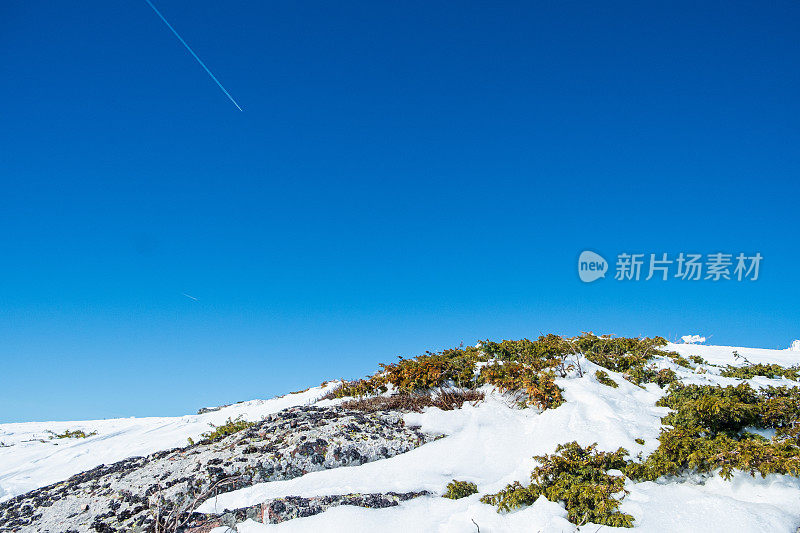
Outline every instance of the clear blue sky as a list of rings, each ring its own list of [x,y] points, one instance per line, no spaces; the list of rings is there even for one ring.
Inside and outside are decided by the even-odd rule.
[[[279,394],[338,377],[356,378],[377,369],[377,363],[485,338],[519,338],[549,332],[572,334],[585,330],[622,335],[710,335],[717,344],[784,347],[800,336],[798,216],[800,145],[800,4],[794,1],[740,2],[337,2],[158,1],[154,3],[244,108],[237,110],[143,0],[119,2],[5,2],[0,9],[0,229],[0,421],[184,414],[200,407]],[[765,260],[757,283],[578,281],[576,256],[587,247],[612,259],[617,252],[761,252]]]

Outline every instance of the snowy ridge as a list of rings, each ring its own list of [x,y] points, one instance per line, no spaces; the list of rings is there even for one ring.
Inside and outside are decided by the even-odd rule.
[[[480,495],[495,492],[514,480],[526,482],[535,463],[531,456],[552,453],[557,444],[575,440],[582,446],[597,442],[600,450],[614,450],[622,445],[633,457],[641,452],[645,457],[657,448],[662,418],[668,410],[654,404],[666,392],[653,383],[641,388],[623,379],[621,374],[604,369],[620,387],[612,388],[598,383],[593,373],[601,367],[581,358],[583,375],[557,379],[567,401],[559,407],[542,412],[514,407],[506,396],[485,385],[485,401],[448,412],[433,408],[403,415],[405,424],[429,434],[448,435],[403,454],[365,464],[311,472],[293,479],[261,483],[218,496],[199,507],[200,512],[241,509],[286,496],[306,497],[366,493],[425,491],[432,493],[382,510],[347,506],[333,507],[318,515],[294,519],[277,524],[263,524],[248,520],[235,526],[240,533],[312,531],[357,532],[390,531],[468,532],[480,527],[480,533],[530,531],[553,532],[596,531],[599,526],[579,527],[567,521],[564,506],[541,498],[533,506],[502,515],[493,507],[479,502]],[[319,400],[335,383],[275,399],[244,402],[208,414],[171,418],[118,419],[104,421],[0,424],[0,441],[14,446],[0,449],[0,500],[59,480],[102,463],[183,445],[208,429],[208,422],[218,424],[239,414],[252,421],[290,406],[312,404],[322,407],[339,404],[340,400]],[[724,481],[717,476],[682,482],[627,482],[621,511],[635,515],[635,531],[776,531],[795,532],[800,524],[800,479],[775,474],[762,478],[736,472],[732,481]],[[702,370],[682,367],[662,356],[655,359],[657,366],[672,369],[684,383],[735,385],[743,381],[719,376],[719,366],[774,362],[787,367],[800,363],[797,351],[669,343],[666,349],[688,356],[698,355],[708,362]],[[476,483],[480,493],[458,500],[439,498],[446,484],[454,478]],[[46,440],[45,430],[61,431],[68,428],[99,432],[97,436],[64,443]],[[800,385],[784,378],[757,377],[746,381],[755,387]],[[228,533],[230,528],[220,527],[214,533]],[[25,442],[44,437],[46,442]],[[616,530],[604,525],[602,531]]]
[[[800,355],[791,348],[782,350],[738,347],[705,345],[699,344],[678,344],[670,343],[663,349],[677,352],[684,356],[699,355],[712,364],[740,366],[744,363],[741,358],[745,358],[752,363],[775,363],[785,366],[791,366],[800,363]],[[734,355],[735,351],[742,357],[738,360]]]
[[[339,383],[331,382],[322,387],[315,387],[299,393],[286,395],[268,400],[255,400],[234,404],[205,414],[168,417],[127,418],[87,421],[33,422],[0,424],[0,441],[5,446],[0,448],[0,502],[31,490],[57,482],[102,464],[110,464],[130,457],[141,456],[186,445],[188,438],[196,439],[210,428],[209,424],[221,425],[229,418],[241,416],[247,420],[254,421],[287,408],[313,403]],[[81,430],[88,433],[96,431],[97,435],[82,439],[50,439],[50,431],[60,433],[66,430]]]
[[[367,492],[426,490],[437,494],[453,478],[476,483],[483,494],[496,491],[513,481],[527,482],[534,463],[530,456],[551,453],[557,444],[576,439],[582,446],[597,442],[600,449],[613,450],[622,445],[634,456],[641,451],[646,456],[658,446],[657,438],[667,409],[653,405],[665,393],[652,383],[643,389],[623,380],[622,375],[605,369],[620,386],[615,389],[599,384],[591,375],[600,367],[583,359],[584,377],[557,380],[567,400],[561,407],[540,413],[510,408],[502,396],[489,390],[485,402],[453,411],[430,410],[405,415],[406,424],[420,425],[424,432],[443,432],[447,437],[391,459],[351,468],[317,472],[291,480],[262,484],[219,496],[213,504],[218,508],[239,508],[286,494],[305,496]],[[635,530],[656,532],[671,531],[795,531],[800,523],[800,479],[775,474],[762,479],[739,473],[731,483],[713,477],[704,484],[629,482],[621,510],[636,516]],[[544,532],[577,531],[561,506],[540,498],[536,505],[510,514],[498,514],[493,507],[478,502],[480,494],[454,501],[438,497],[420,498],[380,512],[342,506],[317,516],[273,525],[247,522],[236,527],[241,533],[325,531],[433,531],[453,533],[476,530],[473,521],[485,532],[539,531]],[[733,351],[753,362],[777,362],[785,365],[798,364],[800,356],[787,350],[774,350],[677,344],[665,347],[686,356],[699,355],[713,364],[741,365]],[[658,366],[673,369],[684,382],[727,385],[742,382],[711,373],[699,374],[658,357]],[[758,377],[748,381],[754,386],[798,384],[787,380]],[[635,442],[636,437],[645,440],[644,446]],[[604,526],[603,530],[629,530]]]

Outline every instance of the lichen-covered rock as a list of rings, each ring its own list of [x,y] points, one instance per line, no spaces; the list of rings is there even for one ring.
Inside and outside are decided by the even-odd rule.
[[[246,487],[256,483],[294,478],[312,471],[360,464],[393,456],[410,450],[434,438],[404,425],[398,412],[361,413],[336,407],[323,408],[307,406],[291,408],[270,416],[251,427],[213,443],[208,442],[128,459],[109,465],[102,465],[58,483],[32,491],[0,504],[0,531],[27,532],[76,532],[153,531],[157,519],[175,530],[188,531],[198,526],[200,515],[192,513],[201,503],[217,494]],[[370,495],[333,496],[352,502],[364,502]],[[333,500],[326,502],[314,500],[315,510],[343,504]],[[396,502],[402,495],[380,497],[375,502]],[[212,522],[206,515],[200,522]],[[226,523],[223,516],[217,522]]]
[[[262,504],[236,510],[220,517],[212,515],[202,518],[197,517],[193,525],[197,528],[213,524],[230,526],[249,519],[261,523],[269,523],[274,524],[296,518],[312,516],[323,512],[332,507],[343,505],[349,505],[370,508],[384,508],[396,506],[401,502],[421,496],[428,495],[427,491],[399,493],[394,492],[380,493],[333,495],[306,498],[294,496],[288,496],[271,500]]]

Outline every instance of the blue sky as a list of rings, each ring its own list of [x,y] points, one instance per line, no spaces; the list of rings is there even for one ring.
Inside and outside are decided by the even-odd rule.
[[[354,378],[375,371],[377,363],[486,338],[522,338],[549,332],[676,336],[700,332],[719,344],[784,347],[800,335],[798,218],[800,51],[797,2],[678,2],[660,5],[637,2],[226,2],[162,0],[154,3],[242,106],[240,113],[143,1],[5,3],[0,9],[0,117],[0,251],[0,421],[184,414],[205,406],[279,394],[338,377]],[[596,250],[612,262],[617,252],[759,252],[765,257],[757,282],[579,282],[575,262],[582,249]]]

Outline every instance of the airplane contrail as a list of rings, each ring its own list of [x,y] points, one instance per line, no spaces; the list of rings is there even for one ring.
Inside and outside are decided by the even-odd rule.
[[[199,301],[198,298],[197,298],[186,293],[181,293],[188,298],[189,298],[195,301]]]
[[[159,11],[150,0],[145,0],[147,3],[186,48],[214,81],[235,106],[241,111],[243,110],[230,94],[213,74],[209,69],[178,33]]]

